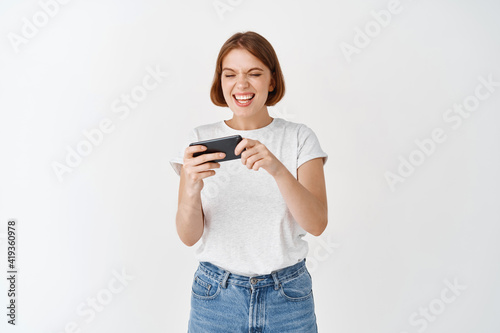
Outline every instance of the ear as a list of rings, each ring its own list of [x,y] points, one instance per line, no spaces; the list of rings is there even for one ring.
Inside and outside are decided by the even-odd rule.
[[[271,80],[268,91],[271,92],[274,90],[275,86],[275,81],[274,77],[275,73],[273,71],[271,78]]]

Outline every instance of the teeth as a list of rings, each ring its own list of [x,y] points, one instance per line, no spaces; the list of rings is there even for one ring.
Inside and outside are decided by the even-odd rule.
[[[251,99],[254,95],[252,94],[248,94],[250,95],[242,95],[236,96],[235,94],[235,98],[238,100],[247,100]]]

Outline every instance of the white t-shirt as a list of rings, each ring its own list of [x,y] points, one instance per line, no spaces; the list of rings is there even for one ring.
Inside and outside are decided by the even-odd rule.
[[[201,192],[201,199],[205,220],[204,232],[196,251],[197,261],[207,261],[233,273],[248,276],[269,274],[273,271],[296,264],[307,256],[309,247],[307,241],[303,239],[307,232],[295,220],[288,208],[274,179],[263,167],[256,171],[248,168],[242,164],[241,159],[220,162],[221,167],[215,169],[216,175],[203,179],[204,186]],[[175,158],[171,159],[170,163],[179,176],[183,162],[184,150],[192,142],[239,134],[244,138],[257,140],[265,145],[287,168],[296,179],[297,168],[311,159],[322,157],[324,165],[329,157],[322,149],[316,135],[310,128],[303,124],[291,122],[281,118],[274,118],[272,122],[266,126],[255,130],[234,130],[223,121],[199,126],[191,130]]]

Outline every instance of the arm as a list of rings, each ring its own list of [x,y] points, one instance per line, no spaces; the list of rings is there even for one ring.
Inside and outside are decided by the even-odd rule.
[[[316,158],[302,164],[297,170],[297,180],[283,164],[280,170],[274,176],[280,191],[291,213],[300,226],[309,233],[315,236],[321,235],[327,226],[328,218],[326,188],[322,158]]]
[[[188,246],[192,246],[197,243],[203,234],[204,226],[204,214],[202,209],[200,192],[192,192],[191,194],[186,185],[186,176],[184,166],[182,166],[180,176],[180,181],[178,197],[178,208],[176,216],[176,230],[182,242]]]
[[[176,216],[176,226],[177,232],[182,242],[188,246],[192,246],[197,243],[203,234],[204,228],[204,216],[201,199],[201,191],[204,185],[203,179],[215,175],[215,171],[210,169],[220,168],[220,164],[216,162],[206,162],[222,157],[215,153],[201,155],[193,158],[193,153],[204,151],[205,147],[201,145],[187,147],[185,150],[184,163],[181,168],[180,175],[180,181],[178,199],[178,208]]]
[[[284,199],[292,215],[302,228],[313,235],[318,236],[325,230],[328,221],[326,190],[323,167],[324,163],[322,158],[316,158],[303,163],[297,170],[297,179],[293,176],[283,164],[268,150],[266,146],[257,140],[245,138],[235,147],[235,155],[241,154],[241,162],[250,169],[258,171],[260,168],[264,168],[269,174],[273,176]]]

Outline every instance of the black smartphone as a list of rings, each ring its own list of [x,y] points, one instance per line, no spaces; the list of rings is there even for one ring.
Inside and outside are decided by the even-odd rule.
[[[196,157],[205,154],[213,153],[217,152],[221,152],[225,153],[225,157],[221,159],[217,159],[208,162],[221,162],[241,158],[241,154],[235,156],[234,151],[239,142],[242,141],[241,135],[232,135],[234,136],[230,136],[195,142],[189,144],[191,145],[188,146],[201,145],[208,147],[205,151],[193,153],[193,157]]]

